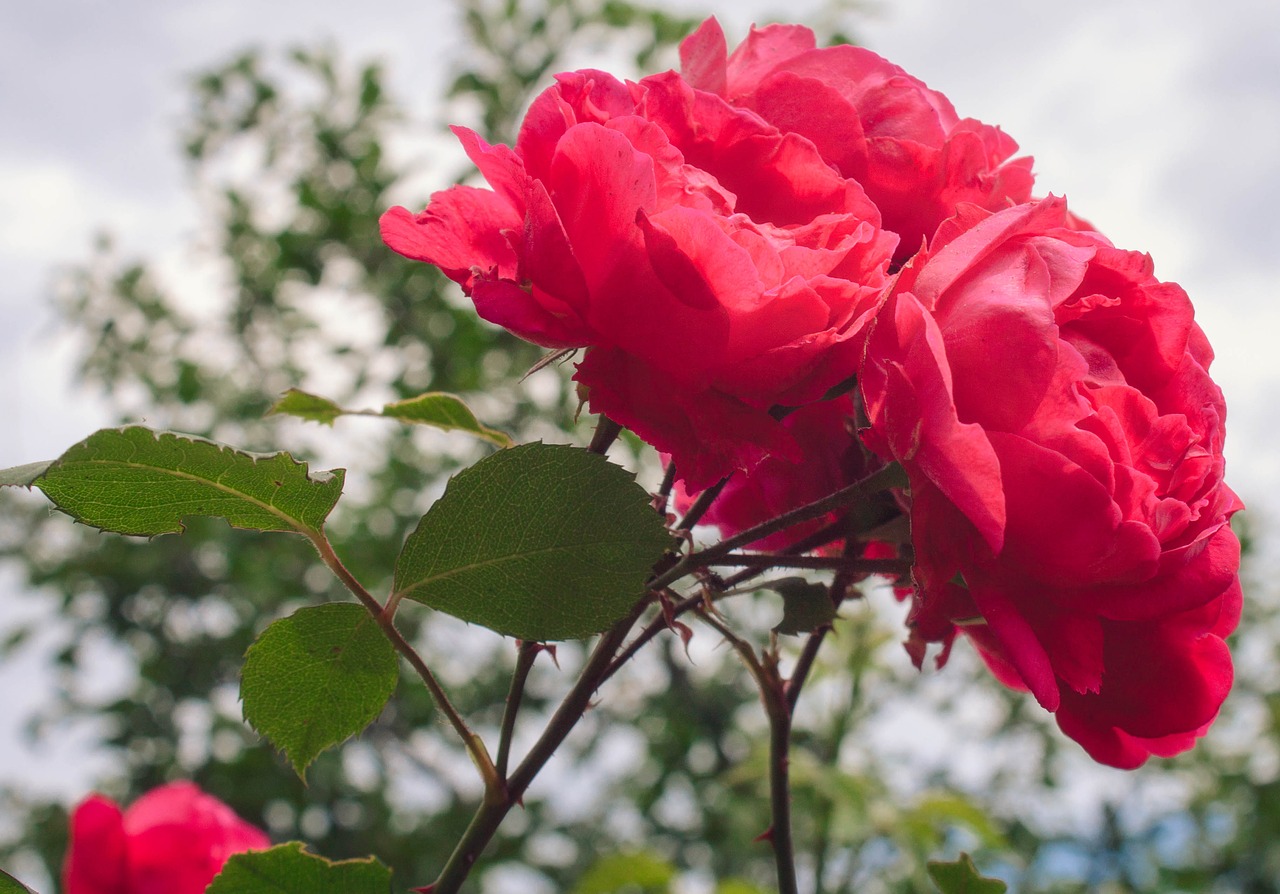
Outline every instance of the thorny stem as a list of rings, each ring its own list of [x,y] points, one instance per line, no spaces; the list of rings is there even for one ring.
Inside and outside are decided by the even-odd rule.
[[[511,808],[518,803],[533,780],[585,713],[615,654],[647,604],[647,600],[641,600],[624,619],[602,635],[574,686],[563,700],[535,745],[507,779],[502,797],[483,801],[436,881],[429,889],[434,894],[457,894],[472,868]]]
[[[762,695],[770,725],[770,795],[773,819],[771,831],[771,838],[774,850],[780,894],[798,894],[791,824],[791,796],[789,784],[789,752],[792,716],[788,703],[782,696],[782,687],[776,665],[767,658],[772,683],[767,691],[762,687]]]
[[[667,510],[670,495],[674,485],[676,474],[676,468],[674,462],[668,462],[662,481],[653,506],[660,516],[665,517]]]
[[[716,484],[701,493],[677,525],[677,530],[687,531],[697,524],[726,486],[730,476],[726,476]]]
[[[605,679],[611,677],[647,643],[668,627],[667,614],[659,613],[613,660],[605,672]],[[671,609],[670,617],[675,618],[704,603],[704,597],[700,593],[686,598]]]
[[[826,526],[781,550],[779,554],[787,557],[798,555],[848,536],[847,523],[843,519]],[[756,568],[748,567],[741,571],[725,578],[722,582],[726,590],[731,589],[739,584],[759,575],[768,569],[762,567]]]
[[[497,777],[505,784],[516,718],[522,701],[525,683],[538,653],[543,648],[542,644],[534,642],[521,642],[518,649],[516,665],[513,673],[501,723],[496,762]]]
[[[887,518],[859,519],[857,526],[851,529],[849,516],[842,518],[796,541],[778,552],[779,555],[788,556],[798,555],[839,540],[847,540],[855,535],[860,542],[869,539],[880,539],[876,534],[883,531],[888,534],[887,528],[903,518],[896,509]],[[768,568],[749,568],[727,577],[721,582],[726,590],[730,589],[762,573]],[[898,538],[891,536],[887,539],[893,540]]]
[[[705,563],[710,566],[729,566],[757,568],[831,569],[853,573],[878,574],[904,574],[910,571],[912,562],[900,559],[869,559],[817,556],[792,556],[776,554],[731,554]]]
[[[720,560],[714,560],[707,565],[747,565],[747,570],[723,579],[724,590],[728,590],[770,568],[779,567],[830,568],[857,573],[903,574],[910,571],[911,563],[905,560],[892,559],[876,560],[793,556],[789,553],[803,551],[836,539],[840,535],[835,533],[837,526],[833,525],[792,545],[783,554],[761,555],[732,554]],[[707,598],[701,593],[695,593],[674,605],[668,613],[659,614],[621,651],[608,670],[606,678],[613,675],[645,645],[669,626],[669,619],[674,619],[705,603]]]
[[[766,653],[761,661],[748,643],[735,635],[723,622],[703,610],[697,616],[721,633],[740,656],[757,684],[770,727],[770,748],[769,769],[770,777],[771,827],[762,837],[770,841],[774,851],[779,894],[798,894],[798,887],[791,824],[791,797],[789,781],[789,754],[792,712],[785,694],[785,685],[779,671],[776,653]]]
[[[395,648],[413,667],[431,694],[437,706],[458,734],[483,778],[487,791],[499,784],[499,777],[482,739],[469,728],[423,659],[396,628],[392,616],[384,607],[354,576],[341,561],[323,531],[307,535],[324,563],[365,607]]]
[[[589,446],[588,450],[595,453],[604,454],[624,429],[621,425],[604,415],[600,415]]]
[[[696,568],[705,567],[736,549],[800,522],[819,517],[868,495],[891,487],[905,486],[906,480],[900,465],[892,463],[856,482],[823,498],[790,511],[761,524],[748,529],[711,547],[688,555],[650,584],[650,588],[656,590],[667,586]]]

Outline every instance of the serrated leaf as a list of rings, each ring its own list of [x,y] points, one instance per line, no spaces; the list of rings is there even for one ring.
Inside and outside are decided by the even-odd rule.
[[[269,849],[232,855],[208,887],[206,894],[389,894],[391,887],[391,871],[375,858],[331,861],[308,852],[301,842],[290,842]]]
[[[0,470],[0,486],[13,486],[30,488],[40,476],[44,474],[53,463],[50,461],[31,463]]]
[[[20,883],[14,878],[0,869],[0,894],[36,894],[33,890]]]
[[[330,425],[340,416],[348,412],[331,400],[291,387],[268,411],[266,415],[282,414]]]
[[[641,596],[650,570],[670,544],[670,535],[632,474],[581,448],[533,443],[495,453],[455,476],[406,542],[396,564],[393,599],[407,597],[475,624],[531,642],[585,637],[603,631],[622,618]]]
[[[267,531],[319,532],[342,491],[344,470],[308,474],[308,466],[285,453],[251,454],[195,437],[133,426],[101,430],[67,451],[33,482],[57,507],[82,522],[105,531],[150,537],[184,530],[183,519],[195,516],[221,517],[235,527]]]
[[[365,608],[353,603],[335,603],[303,608],[267,627],[247,651],[240,681],[244,718],[286,756],[300,777],[320,752],[365,729],[379,714],[395,689],[398,677],[398,659],[394,648]]]
[[[439,429],[464,431],[502,447],[511,447],[514,443],[511,437],[502,432],[482,425],[467,405],[457,396],[441,392],[433,392],[385,405],[381,414],[406,422],[430,425]]]
[[[806,635],[820,628],[828,626],[835,620],[836,611],[827,586],[796,577],[783,579],[770,583],[767,587],[781,594],[783,601],[783,618],[772,630],[784,635]]]
[[[962,853],[956,862],[929,861],[927,865],[928,874],[943,894],[1005,894],[1007,887],[1004,882],[984,877],[980,875],[970,856],[966,853]]]

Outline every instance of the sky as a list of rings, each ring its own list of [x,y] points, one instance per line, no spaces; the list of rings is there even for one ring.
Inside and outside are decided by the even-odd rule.
[[[1274,208],[1280,207],[1280,5],[1271,0],[1220,0],[1212,4],[1182,0],[1080,0],[1042,4],[1019,0],[886,0],[874,6],[856,31],[864,43],[947,95],[961,114],[999,125],[1036,158],[1039,192],[1066,195],[1072,207],[1123,247],[1151,252],[1158,276],[1186,287],[1219,357],[1212,371],[1228,396],[1228,477],[1264,527],[1280,528],[1280,468],[1272,447],[1280,433],[1280,351],[1273,341],[1280,330],[1280,266]],[[447,64],[459,55],[457,12],[446,0],[352,4],[330,0],[186,0],[179,4],[148,0],[11,2],[0,18],[0,341],[0,467],[52,458],[106,421],[93,394],[73,387],[69,346],[51,337],[50,279],[57,266],[87,258],[95,231],[111,231],[126,254],[172,255],[200,229],[179,156],[177,129],[185,107],[186,76],[247,45],[277,48],[331,38],[352,58],[383,57],[393,92],[423,115],[442,88]],[[16,731],[0,722],[0,765],[66,793],[86,785],[94,766],[67,775],[64,755],[18,753]],[[804,21],[817,6],[812,0],[668,5],[683,12],[713,9],[735,43],[752,19]],[[39,655],[37,650],[0,671],[8,718],[41,698]],[[0,578],[0,623],[26,611],[13,582]]]

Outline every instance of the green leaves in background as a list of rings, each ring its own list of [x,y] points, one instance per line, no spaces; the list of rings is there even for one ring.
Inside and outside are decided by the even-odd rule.
[[[0,894],[34,894],[34,892],[0,869]]]
[[[398,659],[394,648],[365,608],[353,603],[335,603],[303,608],[269,626],[247,651],[241,681],[244,719],[282,751],[303,779],[306,768],[319,753],[361,731],[378,716],[394,690],[398,679]]]
[[[962,853],[957,861],[953,862],[930,861],[927,865],[928,873],[943,894],[1005,894],[1007,887],[1004,882],[984,877],[980,875],[970,856],[966,853]]]
[[[455,476],[406,542],[396,565],[393,600],[407,597],[460,618],[524,640],[543,641],[585,637],[603,631],[622,618],[640,597],[651,568],[671,542],[664,525],[632,474],[581,448],[533,443],[495,453]]]
[[[342,492],[344,470],[309,474],[307,466],[284,453],[259,456],[193,437],[132,426],[98,431],[50,464],[33,464],[0,472],[0,483],[39,487],[58,508],[91,527],[123,534],[149,536],[183,531],[183,519],[194,516],[221,517],[237,528],[317,534]]]
[[[669,861],[650,853],[638,852],[608,855],[598,860],[582,877],[573,890],[573,894],[617,894],[621,892],[640,894],[668,894],[677,874],[677,869]]]
[[[827,586],[796,577],[779,579],[769,584],[768,588],[777,592],[783,598],[783,618],[772,630],[784,635],[806,635],[820,628],[830,625],[836,619],[836,610]]]
[[[407,423],[427,425],[447,431],[462,431],[502,447],[510,447],[515,443],[506,433],[484,426],[462,400],[454,395],[442,392],[425,393],[415,397],[387,404],[379,411],[345,409],[329,399],[295,389],[290,389],[269,409],[268,414],[284,414],[330,425],[340,416],[347,415],[379,416],[397,419]]]
[[[207,894],[391,894],[391,871],[374,858],[333,862],[307,852],[301,842],[291,842],[266,850],[237,854],[230,857],[219,874],[208,887]]]

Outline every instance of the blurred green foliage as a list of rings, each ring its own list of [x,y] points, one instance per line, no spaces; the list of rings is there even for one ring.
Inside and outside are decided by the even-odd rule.
[[[525,440],[583,440],[566,368],[551,366],[522,381],[540,351],[480,321],[457,289],[429,266],[405,262],[382,246],[376,219],[392,203],[425,204],[426,195],[405,196],[405,180],[445,185],[467,171],[457,155],[428,164],[392,160],[397,139],[438,140],[444,121],[412,122],[387,88],[382,63],[355,64],[330,47],[278,55],[248,51],[194,78],[183,143],[207,229],[190,278],[149,260],[122,259],[105,236],[92,257],[60,274],[56,292],[66,328],[80,339],[80,375],[124,421],[139,420],[256,449],[338,453],[352,480],[330,528],[346,563],[372,590],[386,590],[399,546],[449,475],[486,451],[472,440],[374,420],[328,429],[265,413],[287,388],[311,389],[350,407],[376,406],[433,389],[461,394],[485,422]],[[792,768],[800,867],[814,892],[931,892],[926,860],[971,852],[984,873],[1008,879],[1014,892],[1277,894],[1280,890],[1280,699],[1272,676],[1280,658],[1274,589],[1261,580],[1250,585],[1237,688],[1214,735],[1191,754],[1126,776],[1088,767],[1025,697],[1003,691],[964,653],[939,677],[918,677],[902,660],[894,599],[882,590],[846,607],[798,706]],[[464,752],[436,719],[426,693],[406,680],[368,733],[317,758],[304,785],[243,723],[236,697],[242,654],[266,624],[304,605],[345,598],[300,538],[261,536],[198,519],[184,536],[142,542],[75,529],[36,499],[0,494],[0,556],[34,594],[57,605],[61,696],[31,721],[36,742],[91,720],[114,767],[101,789],[126,801],[171,778],[192,778],[280,841],[298,838],[330,859],[375,855],[394,869],[398,887],[428,883],[469,819],[479,790]],[[489,849],[480,887],[486,891],[662,892],[683,878],[723,894],[770,891],[773,871],[769,846],[756,840],[768,824],[764,724],[755,688],[709,629],[698,628],[688,657],[678,637],[664,634],[615,679]],[[469,48],[442,109],[494,141],[510,141],[528,100],[575,49],[587,46],[633,60],[637,72],[674,63],[674,45],[701,18],[614,0],[470,0],[460,5]],[[511,642],[426,612],[403,612],[420,622],[415,638],[477,730],[493,737],[516,654]],[[6,780],[0,795],[0,865],[39,864],[55,879],[65,845],[66,806],[34,799],[18,780]],[[522,723],[548,715],[582,657],[572,642],[533,668]],[[131,671],[129,686],[110,701],[88,697],[77,681],[94,668],[87,644],[104,642]],[[734,600],[729,615],[762,643],[781,614],[776,594]],[[933,744],[942,760],[917,764],[884,734],[976,736]],[[826,40],[852,31],[846,3],[823,15]],[[22,650],[29,630],[15,629],[3,650]],[[943,719],[915,734],[921,713]]]

